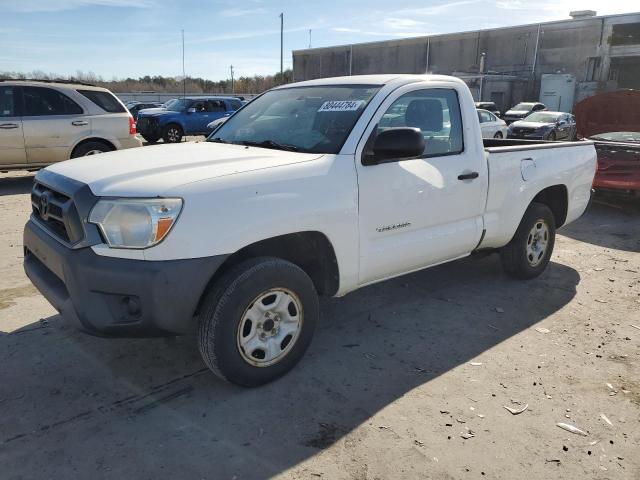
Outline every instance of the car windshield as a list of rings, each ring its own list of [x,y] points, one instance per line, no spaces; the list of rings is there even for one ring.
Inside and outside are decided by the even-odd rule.
[[[622,132],[614,132],[602,133],[589,137],[590,139],[595,140],[599,140],[616,142],[629,143],[640,143],[640,132],[629,132],[626,131]]]
[[[173,111],[177,111],[179,112],[185,109],[187,102],[185,99],[172,99],[167,102],[163,105],[165,109]]]
[[[555,123],[559,118],[561,114],[544,112],[536,112],[529,115],[523,120],[529,122],[548,123]]]
[[[526,111],[531,110],[534,106],[536,104],[532,103],[520,103],[518,104],[512,108],[512,110],[521,111]]]
[[[359,117],[380,87],[376,85],[325,85],[308,87],[295,87],[271,90],[249,103],[235,114],[209,137],[207,141],[248,145],[287,150],[315,153],[338,153]]]

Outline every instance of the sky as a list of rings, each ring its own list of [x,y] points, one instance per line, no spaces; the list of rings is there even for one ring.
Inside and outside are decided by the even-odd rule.
[[[640,11],[640,2],[636,0],[324,0],[248,0],[242,1],[221,0],[0,0],[0,71],[30,72],[35,70],[73,76],[77,71],[94,73],[107,80],[148,75],[182,76],[181,30],[185,29],[185,59],[187,75],[215,80],[229,78],[229,67],[233,64],[236,77],[276,73],[280,67],[280,12],[284,13],[284,68],[292,68],[292,50],[347,44],[540,22],[569,18],[569,11],[591,9],[601,15]]]

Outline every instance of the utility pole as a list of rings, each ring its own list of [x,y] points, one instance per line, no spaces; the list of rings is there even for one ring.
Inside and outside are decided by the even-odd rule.
[[[309,29],[309,49],[313,48],[312,47],[312,31],[313,30]]]
[[[181,32],[182,34],[182,61],[183,81],[183,100],[186,96],[186,84],[185,63],[185,56],[184,35],[184,30],[183,28]]]
[[[235,93],[234,86],[234,72],[233,65],[230,66],[231,80],[231,87],[232,93]]]
[[[284,14],[282,13],[278,16],[280,16],[281,23],[280,48],[280,66],[281,80],[284,84],[283,77],[283,30]]]

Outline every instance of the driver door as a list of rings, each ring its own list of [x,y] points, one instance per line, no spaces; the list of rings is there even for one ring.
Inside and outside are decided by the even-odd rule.
[[[445,83],[441,89],[435,81],[427,84],[412,84],[399,89],[385,100],[372,119],[356,151],[356,164],[359,188],[360,274],[359,283],[365,284],[429,266],[470,253],[479,242],[483,226],[483,214],[488,182],[484,153],[474,128],[463,127],[478,122],[475,109],[461,112],[458,97],[466,94]],[[420,129],[426,141],[425,153],[420,158],[392,160],[374,165],[362,165],[363,152],[367,152],[379,131],[394,127],[414,127]],[[477,178],[459,179],[459,175],[478,173]]]

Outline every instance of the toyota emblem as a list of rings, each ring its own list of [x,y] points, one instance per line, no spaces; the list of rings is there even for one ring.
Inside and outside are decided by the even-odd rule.
[[[45,220],[46,220],[48,216],[49,204],[49,200],[48,195],[44,194],[40,197],[39,204],[40,202],[40,216]]]

